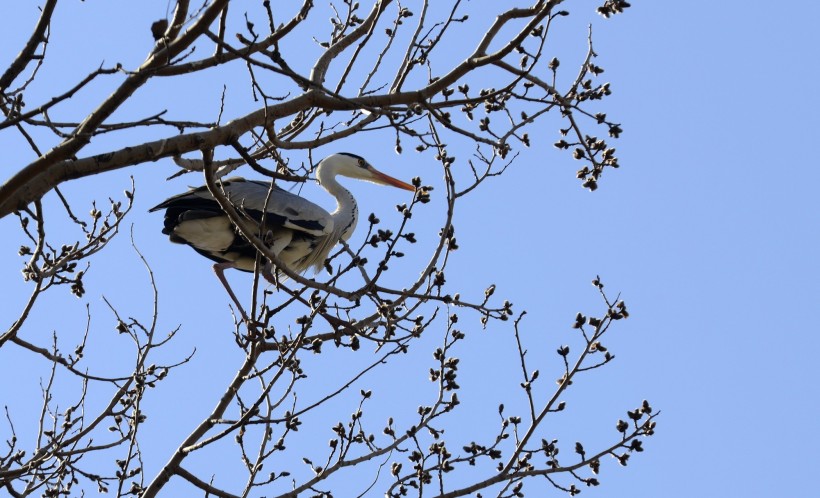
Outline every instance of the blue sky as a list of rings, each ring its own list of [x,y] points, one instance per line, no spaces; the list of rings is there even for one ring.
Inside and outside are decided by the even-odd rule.
[[[818,93],[814,85],[819,5],[806,1],[787,2],[779,9],[743,2],[634,2],[627,13],[606,21],[593,13],[596,2],[565,2],[572,15],[558,23],[554,50],[568,66],[583,55],[587,24],[592,22],[595,48],[615,92],[604,107],[626,130],[617,144],[622,168],[606,173],[597,192],[581,190],[572,158],[552,148],[557,127],[548,122],[531,150],[524,151],[511,169],[464,203],[455,219],[460,247],[447,273],[452,288],[477,292],[495,282],[498,295],[529,313],[522,323],[542,374],[561,375],[554,348],[573,341],[570,328],[575,312],[593,313],[601,308],[590,281],[599,274],[610,291],[621,292],[633,316],[618,325],[606,343],[617,357],[613,366],[580,382],[568,396],[569,410],[553,421],[569,452],[575,439],[605,442],[614,435],[614,422],[646,397],[661,412],[657,433],[625,469],[605,461],[601,488],[584,491],[583,496],[811,496],[812,449],[820,443],[820,412],[814,384],[820,373],[814,352],[820,345],[813,317],[820,303],[816,183],[820,180],[812,148],[817,132]],[[213,390],[226,384],[240,359],[232,345],[228,300],[206,261],[184,247],[170,245],[160,233],[161,217],[146,210],[196,180],[161,181],[175,170],[168,160],[66,186],[66,193],[81,196],[100,187],[120,192],[135,175],[138,197],[131,218],[136,243],[154,268],[160,293],[160,329],[180,328],[171,358],[196,349],[194,360],[170,377],[151,407],[154,434],[146,446],[163,463],[168,445],[179,441],[213,402]],[[86,303],[93,310],[92,335],[99,347],[122,348],[121,338],[110,337],[112,319],[101,299],[103,295],[127,314],[147,319],[150,306],[146,276],[124,233],[94,264],[85,297],[79,301],[61,289],[44,301],[24,333],[41,340],[52,332],[84,327]],[[54,39],[76,44],[64,53],[55,41],[53,74],[73,70],[82,75],[124,49],[136,64],[146,48],[138,42],[152,20],[164,16],[163,1],[141,9],[123,2],[67,4]],[[497,327],[482,333],[475,325],[469,344],[460,350],[465,389],[460,395],[474,423],[493,423],[493,407],[507,396],[502,381],[518,376],[509,328]],[[385,172],[406,179],[420,174],[427,183],[441,182],[432,159],[406,152],[398,157],[391,146],[366,139],[345,141],[344,150],[362,153]],[[0,219],[5,324],[13,320],[29,288],[20,278],[16,220]],[[406,392],[430,395],[429,388],[402,375],[403,371],[425,373],[431,360],[422,354],[403,359],[398,371],[372,382],[383,404],[401,404],[388,393],[399,381]],[[404,192],[351,184],[365,213],[373,211],[390,221]],[[352,366],[344,354],[310,358],[316,379],[331,379]],[[6,173],[32,160],[29,150],[0,134]],[[0,382],[0,405],[37,389],[37,378]],[[32,358],[0,349],[0,374],[28,368]],[[137,96],[141,105],[160,107],[173,88],[159,85]],[[419,230],[441,222],[435,201],[418,216]],[[7,34],[0,53],[3,62],[16,55],[19,38]],[[223,81],[214,81],[196,91],[219,98]],[[191,417],[167,409],[180,399],[190,406]],[[68,84],[54,76],[42,92],[63,90]],[[106,30],[100,37],[88,37],[83,25]],[[231,275],[237,286],[249,285],[245,275]],[[476,1],[471,17],[489,8]],[[25,31],[32,22],[30,17],[13,27]],[[230,118],[245,112],[241,98]],[[321,201],[321,192],[309,189],[304,193]],[[76,99],[80,109],[96,99]],[[353,405],[334,407],[349,414]],[[108,35],[118,43],[99,44]],[[88,49],[98,57],[79,57]]]

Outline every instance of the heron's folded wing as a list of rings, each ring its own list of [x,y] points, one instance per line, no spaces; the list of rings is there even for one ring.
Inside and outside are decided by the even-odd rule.
[[[270,223],[319,237],[331,233],[333,229],[333,221],[331,215],[323,208],[306,199],[274,186],[270,188],[270,183],[258,181],[245,181],[241,182],[227,182],[224,188],[232,202],[257,221],[261,221],[264,212],[266,224]]]
[[[264,215],[266,225],[273,225],[291,229],[318,237],[326,235],[333,231],[333,221],[331,215],[324,209],[308,200],[275,186],[271,188],[268,182],[248,180],[241,178],[232,178],[222,181],[222,187],[226,195],[236,206],[256,221],[261,221]],[[172,197],[150,210],[155,211],[163,208],[177,210],[208,209],[220,214],[221,209],[207,188],[203,186]]]

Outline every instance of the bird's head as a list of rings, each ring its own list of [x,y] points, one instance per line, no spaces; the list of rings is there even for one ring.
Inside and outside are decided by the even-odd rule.
[[[415,187],[402,181],[385,174],[377,170],[363,158],[355,154],[343,152],[330,155],[321,161],[317,169],[317,177],[320,183],[338,175],[349,177],[383,185],[391,186],[411,191],[415,191]]]

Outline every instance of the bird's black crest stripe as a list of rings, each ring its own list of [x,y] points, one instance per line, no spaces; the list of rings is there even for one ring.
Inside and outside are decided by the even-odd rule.
[[[338,154],[344,155],[360,160],[364,161],[364,158],[355,154],[346,152],[341,152]]]

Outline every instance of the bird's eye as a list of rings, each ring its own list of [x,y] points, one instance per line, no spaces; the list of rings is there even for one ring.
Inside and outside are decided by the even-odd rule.
[[[359,168],[360,167],[364,168],[366,167],[366,163],[363,158],[362,160],[361,157],[358,161]]]

